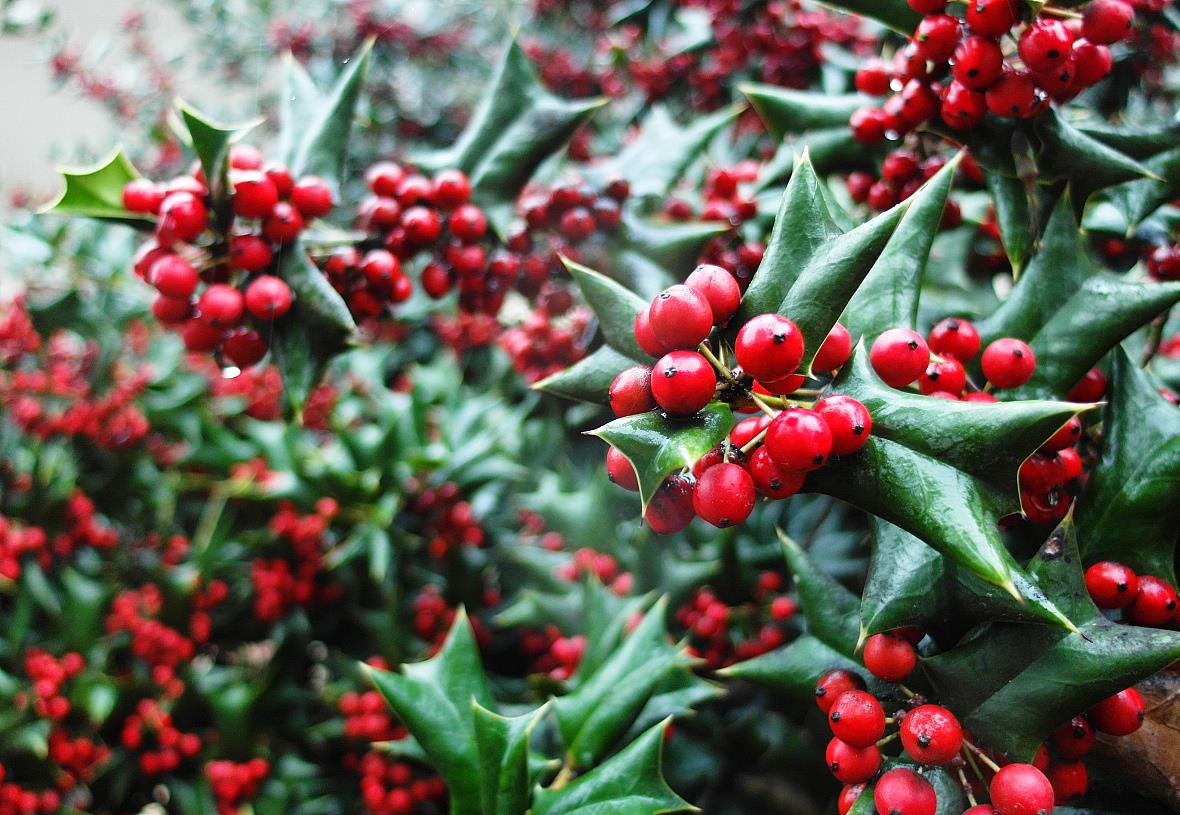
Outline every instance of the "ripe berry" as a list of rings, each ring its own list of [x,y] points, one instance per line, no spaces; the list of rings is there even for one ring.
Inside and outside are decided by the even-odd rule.
[[[937,95],[930,85],[916,79],[911,79],[905,86],[899,95],[901,102],[900,112],[907,129],[912,129],[934,116],[937,112],[939,107],[939,100]]]
[[[938,807],[937,795],[931,783],[909,768],[895,768],[883,774],[876,784],[874,794],[874,802],[878,815],[935,815]]]
[[[1082,28],[1082,35],[1091,42],[1104,45],[1115,43],[1127,37],[1131,33],[1134,17],[1134,8],[1122,0],[1092,0],[1083,11]]]
[[[761,382],[773,382],[794,373],[802,360],[804,349],[804,338],[795,324],[784,316],[772,312],[753,317],[741,329],[736,338],[734,349],[737,360],[745,372]]]
[[[1099,608],[1108,609],[1124,608],[1135,601],[1138,591],[1138,579],[1134,571],[1122,564],[1110,561],[1102,561],[1092,565],[1085,571],[1085,582],[1088,593]]]
[[[1018,471],[1019,484],[1023,490],[1034,493],[1046,493],[1063,484],[1065,480],[1064,468],[1059,456],[1051,452],[1037,452],[1027,458],[1021,465]]]
[[[849,745],[837,738],[833,738],[826,747],[825,758],[828,768],[836,779],[845,784],[865,783],[874,776],[880,768],[881,756],[879,748],[874,745],[862,748],[857,748]]]
[[[251,282],[245,291],[245,307],[256,320],[273,320],[281,318],[290,310],[293,299],[290,287],[280,278],[270,275],[263,275]]]
[[[772,460],[767,449],[763,446],[755,450],[749,461],[749,471],[758,491],[767,498],[782,499],[798,493],[802,489],[807,473],[786,471]]]
[[[866,786],[864,783],[857,784],[845,785],[842,789],[837,799],[838,815],[846,815],[863,793]]]
[[[1042,772],[1031,764],[1015,763],[1002,767],[993,778],[989,787],[991,802],[998,815],[1048,815],[1054,809],[1055,799],[1051,784]]]
[[[400,275],[400,264],[395,255],[384,249],[374,249],[367,252],[362,258],[359,264],[359,268],[369,286],[377,291],[387,293],[391,291],[394,279]]]
[[[1126,609],[1127,616],[1135,625],[1150,626],[1162,626],[1170,620],[1177,607],[1177,593],[1171,586],[1157,577],[1149,575],[1139,575],[1137,582],[1137,593],[1134,600]]]
[[[1076,41],[1073,48],[1073,59],[1075,70],[1074,82],[1080,87],[1090,87],[1105,78],[1113,68],[1113,60],[1108,46],[1093,43],[1084,39]]]
[[[891,633],[878,633],[869,637],[865,644],[862,657],[866,668],[875,676],[883,680],[895,682],[903,680],[913,671],[917,661],[917,655],[913,645],[906,640]]]
[[[844,455],[855,452],[864,446],[870,437],[872,426],[871,415],[866,407],[856,399],[843,395],[832,395],[819,400],[813,408],[821,416],[831,432],[833,453]]]
[[[695,516],[692,497],[694,486],[693,480],[680,476],[673,476],[665,480],[657,490],[648,505],[645,515],[645,519],[654,531],[661,534],[674,534],[687,526]]]
[[[288,243],[294,240],[304,228],[305,222],[299,211],[291,204],[281,200],[273,208],[270,214],[264,219],[262,227],[264,236],[275,243]]]
[[[191,352],[212,352],[220,342],[223,335],[222,329],[200,319],[192,318],[187,321],[181,330],[182,339],[186,349]]]
[[[403,177],[397,186],[395,196],[399,204],[404,208],[412,207],[416,205],[433,205],[433,188],[430,180],[419,174],[411,174]]]
[[[255,330],[245,327],[241,327],[231,331],[226,334],[221,347],[222,352],[228,361],[238,368],[247,368],[253,366],[263,358],[268,350],[266,342]]]
[[[911,9],[920,14],[934,14],[942,12],[947,6],[948,0],[907,0]]]
[[[970,89],[957,81],[953,81],[943,88],[940,114],[944,122],[955,129],[969,129],[982,121],[987,112],[986,99],[984,93]],[[949,201],[947,212],[953,212],[949,207]]]
[[[939,63],[948,61],[954,52],[961,36],[959,18],[946,14],[938,14],[924,17],[915,30],[913,39],[917,44],[919,52],[929,61]]]
[[[245,308],[244,299],[241,293],[235,288],[222,284],[214,284],[205,289],[198,301],[197,308],[201,319],[219,328],[225,329],[236,325],[242,318]]]
[[[1082,460],[1076,449],[1072,448],[1065,448],[1056,452],[1061,463],[1063,478],[1066,483],[1070,482],[1080,477],[1083,473],[1083,465]]]
[[[232,237],[229,250],[230,264],[235,268],[250,272],[260,271],[270,265],[273,255],[268,243],[253,233]]]
[[[1009,31],[1015,24],[1018,19],[1020,6],[1018,0],[968,0],[966,14],[966,22],[976,34],[992,37],[999,37]]]
[[[1074,446],[1081,437],[1083,430],[1082,422],[1078,416],[1074,416],[1055,432],[1042,446],[1042,450],[1059,451]]]
[[[928,765],[943,765],[948,763],[958,754],[962,744],[962,728],[957,718],[947,709],[937,705],[926,704],[907,712],[900,726],[900,737],[906,752],[918,762]]]
[[[193,295],[200,281],[198,273],[194,267],[178,255],[166,254],[155,261],[150,268],[147,280],[164,296],[176,299],[186,300]]]
[[[951,356],[940,361],[931,361],[924,373],[919,378],[919,387],[922,393],[927,395],[937,392],[944,392],[954,395],[960,394],[966,386],[966,373],[962,363]]]
[[[1012,118],[1027,118],[1038,111],[1038,100],[1036,84],[1028,73],[1009,70],[987,90],[985,96],[988,109],[997,116]]]
[[[233,190],[232,205],[235,215],[244,218],[256,219],[265,218],[271,211],[280,198],[272,179],[260,172],[254,171],[246,171],[233,174],[232,181]]]
[[[655,297],[647,311],[652,332],[660,343],[671,349],[693,349],[708,336],[713,326],[713,316],[707,299],[695,290],[685,285],[677,284],[666,289]]]
[[[203,233],[208,223],[208,215],[204,203],[195,195],[189,192],[174,192],[166,196],[160,205],[156,231],[157,240],[161,245],[168,246],[177,241],[191,242]]]
[[[685,281],[686,286],[698,292],[709,304],[714,324],[719,327],[727,324],[739,306],[741,298],[740,287],[732,274],[722,267],[711,264],[701,264],[691,273]]]
[[[140,178],[131,180],[124,186],[122,196],[124,208],[132,212],[150,214],[157,213],[164,198],[164,191],[153,180]]]
[[[851,690],[842,694],[833,704],[828,713],[829,724],[834,735],[842,741],[854,747],[867,747],[874,744],[884,735],[885,725],[885,713],[879,701],[869,692],[857,690]]]
[[[153,299],[151,306],[152,313],[158,321],[165,325],[175,325],[186,321],[191,315],[192,308],[188,298],[176,299],[160,294]]]
[[[365,180],[371,190],[378,196],[389,197],[395,196],[398,186],[405,177],[405,171],[397,164],[385,161],[371,165],[365,173]]]
[[[1138,691],[1133,688],[1128,688],[1098,703],[1087,712],[1088,717],[1095,728],[1103,733],[1114,736],[1124,736],[1137,731],[1145,719],[1145,703]]]
[[[652,369],[648,366],[634,366],[619,373],[613,381],[609,390],[609,400],[611,408],[617,418],[646,412],[655,408],[655,402],[651,393],[651,377]]]
[[[857,673],[844,669],[833,669],[824,673],[817,682],[814,695],[818,706],[826,715],[840,696],[849,691],[863,691],[866,686],[864,679]]]
[[[232,169],[239,170],[257,170],[262,166],[263,156],[260,150],[252,145],[244,143],[231,146],[229,157],[229,164]]]
[[[651,381],[651,390],[656,403],[671,416],[685,416],[695,414],[711,401],[716,385],[716,375],[710,363],[700,354],[689,351],[672,351],[662,357],[654,366]]]
[[[812,371],[830,372],[841,368],[850,358],[852,350],[852,338],[850,332],[841,323],[836,323],[829,332],[827,336],[817,351],[812,363]]]
[[[1079,762],[1052,763],[1048,770],[1047,776],[1054,791],[1056,803],[1067,803],[1086,794],[1088,786],[1088,775],[1085,765]]]
[[[855,140],[864,144],[876,144],[884,140],[888,126],[888,118],[883,110],[875,108],[860,108],[850,116],[849,125]]]
[[[764,414],[760,414],[739,421],[730,432],[730,441],[733,446],[739,448],[743,447],[769,426],[771,417]]]
[[[271,163],[264,168],[263,172],[273,183],[280,198],[284,198],[289,196],[294,186],[294,182],[291,174],[289,168],[284,165],[276,163]]]
[[[879,376],[891,387],[900,388],[912,383],[925,371],[929,362],[930,351],[924,339],[914,330],[902,328],[893,328],[882,333],[873,343],[870,353],[870,359],[872,366]]]
[[[461,242],[470,244],[482,240],[487,231],[487,218],[480,208],[470,204],[463,204],[454,210],[448,218],[448,226],[453,236]]]
[[[858,69],[855,75],[855,85],[858,91],[873,96],[883,96],[888,94],[890,89],[891,73],[883,60],[876,58],[868,61]]]
[[[405,232],[406,239],[415,246],[425,246],[438,240],[442,229],[438,214],[434,210],[419,206],[411,206],[402,213],[400,223]]]
[[[832,450],[832,433],[821,414],[811,409],[795,407],[783,411],[771,422],[765,440],[765,446],[771,459],[779,466],[789,471],[800,472],[809,472],[824,466]]]
[[[606,459],[606,467],[608,476],[611,481],[628,491],[637,492],[639,488],[637,475],[634,468],[628,459],[614,447],[608,447]]]
[[[748,472],[737,464],[723,462],[708,468],[698,480],[693,496],[693,505],[697,515],[715,527],[726,528],[743,522],[752,512],[756,498],[754,482]]]
[[[637,342],[643,351],[653,357],[659,357],[671,350],[656,338],[650,327],[649,309],[641,309],[636,315],[634,323],[634,331]]]
[[[973,90],[985,90],[1000,78],[1003,72],[1004,61],[1002,49],[995,40],[980,36],[972,36],[961,40],[953,55],[952,76],[961,84]]]
[[[452,210],[468,202],[471,194],[471,188],[469,180],[463,172],[455,169],[447,169],[436,174],[433,179],[433,197],[436,205],[440,208],[446,210]]]
[[[1013,338],[1003,338],[993,342],[985,349],[981,358],[981,364],[984,375],[992,384],[1001,389],[1017,387],[1024,384],[1030,379],[1036,368],[1036,358],[1031,348],[1021,340]]]
[[[1028,68],[1036,73],[1048,71],[1066,61],[1071,56],[1074,37],[1061,20],[1041,18],[1026,28],[1019,41],[1019,53]]]
[[[558,228],[561,234],[571,243],[576,244],[585,240],[595,232],[596,224],[593,215],[584,207],[578,206],[563,212],[560,218]]]
[[[294,185],[290,193],[290,201],[307,220],[318,218],[327,215],[333,207],[333,197],[331,188],[325,180],[316,176],[306,176],[298,180]]]
[[[1096,739],[1093,728],[1084,716],[1077,716],[1054,730],[1050,737],[1054,751],[1063,758],[1070,760],[1080,759],[1090,751],[1096,743]]]

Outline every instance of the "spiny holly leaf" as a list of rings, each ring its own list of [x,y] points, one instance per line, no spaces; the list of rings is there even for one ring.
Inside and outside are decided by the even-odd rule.
[[[285,97],[280,108],[280,128],[283,159],[294,175],[315,175],[324,178],[339,194],[348,141],[360,94],[368,69],[374,39],[368,38],[326,95],[320,93],[298,63],[292,59],[287,64]]]
[[[220,217],[227,219],[230,212],[228,173],[230,145],[235,139],[255,126],[258,122],[235,126],[228,126],[216,123],[184,102],[178,102],[177,106],[188,143],[199,160],[209,187],[210,196]]]
[[[550,92],[541,84],[533,67],[517,41],[512,39],[482,100],[459,139],[449,148],[416,157],[416,162],[426,170],[433,172],[452,167],[465,171],[472,183],[472,200],[487,212],[492,223],[502,232],[510,221],[515,200],[540,164],[564,145],[575,132],[606,101],[601,99],[566,100]]]
[[[1018,601],[1010,594],[983,580],[942,555],[911,534],[879,518],[872,517],[873,552],[861,602],[862,636],[911,625],[925,628],[948,624],[960,631],[969,622],[997,620],[1063,624],[1063,612],[1055,606],[1021,568],[1009,566],[1014,583],[1022,599]]]
[[[1174,119],[1159,125],[1124,127],[1112,126],[1104,122],[1080,126],[1078,129],[1094,139],[1135,159],[1144,160],[1173,150],[1180,141],[1180,123]]]
[[[904,35],[911,35],[921,19],[904,0],[824,0],[824,4],[847,12],[876,20]]]
[[[545,708],[515,717],[504,717],[483,707],[473,699],[472,709],[479,759],[483,815],[523,815],[528,811],[530,799],[529,764],[529,739]]]
[[[1093,192],[1124,182],[1139,178],[1151,178],[1153,173],[1134,159],[1075,128],[1051,109],[1035,118],[1032,129],[1041,142],[1036,164],[1042,180],[1064,179],[1069,181],[1074,193],[1074,203],[1078,213]]]
[[[902,217],[893,235],[844,311],[841,320],[855,339],[864,336],[869,343],[887,329],[900,326],[913,327],[916,323],[923,275],[962,154],[950,161],[915,194],[912,204]]]
[[[553,702],[559,732],[566,747],[568,763],[580,768],[592,766],[611,750],[639,715],[657,688],[670,676],[679,672],[687,672],[690,661],[683,649],[670,643],[664,621],[666,602],[660,599],[613,653],[586,675],[580,675],[576,691]]]
[[[688,419],[670,419],[656,411],[619,418],[589,433],[600,438],[617,449],[629,460],[636,471],[644,510],[666,477],[672,473],[692,466],[702,456],[722,441],[734,424],[733,412],[726,403],[711,403],[695,416]]]
[[[796,165],[798,155],[804,152],[808,154],[814,169],[821,176],[870,164],[869,155],[864,152],[863,146],[853,138],[846,124],[839,127],[810,131],[791,141],[784,141],[779,145],[773,158],[761,167],[755,188],[759,193],[781,186],[788,180]]]
[[[748,98],[776,140],[780,140],[789,134],[799,134],[811,131],[840,128],[847,131],[849,118],[857,109],[870,105],[873,101],[868,97],[857,94],[834,95],[790,89],[772,85],[746,84],[739,86],[739,90]]]
[[[599,403],[605,402],[610,385],[618,374],[627,368],[641,363],[637,360],[624,355],[605,344],[575,364],[533,384],[532,389],[569,399]]]
[[[141,229],[152,229],[153,219],[143,214],[129,212],[123,205],[123,189],[126,183],[139,177],[138,173],[120,148],[91,167],[74,169],[60,168],[65,184],[64,189],[55,200],[41,209],[40,213],[68,216],[81,216],[122,223]]]
[[[1104,420],[1104,447],[1101,460],[1092,473],[1076,509],[1081,548],[1088,560],[1111,559],[1126,563],[1134,569],[1172,581],[1180,513],[1180,411],[1161,395],[1148,377],[1121,347],[1114,355]]]
[[[568,259],[563,259],[564,264],[577,284],[587,304],[595,314],[607,345],[628,357],[638,360],[648,359],[648,355],[642,349],[635,338],[634,327],[635,318],[639,311],[647,308],[649,304],[637,295],[603,275]]]
[[[992,172],[985,174],[985,183],[994,205],[1002,244],[1010,262],[1015,270],[1021,270],[1036,238],[1033,229],[1033,219],[1030,209],[1028,192],[1024,183],[1018,178]]]
[[[885,385],[872,370],[863,341],[832,387],[834,392],[846,394],[863,402],[873,415],[872,437],[863,449],[807,476],[806,489],[838,497],[905,529],[985,580],[1018,597],[1013,575],[1014,562],[998,532],[999,517],[1018,510],[1016,473],[1020,463],[1060,427],[1087,406],[1043,401],[1009,402],[990,404],[951,402],[898,391]]]
[[[612,758],[562,787],[536,788],[532,812],[536,815],[609,815],[614,812],[630,815],[661,815],[665,813],[698,811],[673,791],[663,779],[661,768],[662,743],[668,722],[662,722],[654,726]]]
[[[1124,280],[1113,275],[1101,274],[1086,281],[1076,293],[1061,305],[1057,312],[1027,340],[1035,353],[1037,365],[1030,382],[1012,392],[1013,398],[1049,398],[1066,394],[1095,364],[1120,342],[1180,300],[1180,282],[1156,283]]]
[[[1051,626],[997,624],[971,642],[922,662],[941,699],[981,741],[1019,761],[1029,761],[1052,729],[1099,702],[1180,658],[1180,632],[1111,623],[1093,605],[1086,592],[1072,519],[1067,519],[1050,537],[1029,566],[1029,573],[1051,599],[1080,626],[1080,633],[1071,633]]]
[[[427,662],[404,665],[401,674],[379,670],[362,663],[362,669],[422,747],[446,783],[455,815],[477,815],[482,812],[483,790],[480,771],[481,764],[473,700],[489,711],[495,711],[495,703],[479,655],[472,629],[465,613],[460,610],[439,653]]]
[[[652,298],[662,289],[685,278],[712,239],[729,231],[729,225],[712,222],[660,222],[637,217],[626,212],[613,254],[613,276],[646,298]]]
[[[716,135],[742,111],[740,107],[732,106],[696,119],[686,126],[674,121],[665,105],[659,104],[652,107],[640,125],[638,133],[603,169],[604,178],[623,178],[629,182],[631,197],[636,200],[648,198],[663,200],[693,161]]]
[[[1153,178],[1132,180],[1109,188],[1096,198],[1096,203],[1105,204],[1105,209],[1118,217],[1121,227],[1119,235],[1132,236],[1136,226],[1162,206],[1176,199],[1180,194],[1180,146],[1142,160],[1145,167],[1164,181],[1159,181]],[[1088,211],[1086,222],[1089,227],[1090,219]]]

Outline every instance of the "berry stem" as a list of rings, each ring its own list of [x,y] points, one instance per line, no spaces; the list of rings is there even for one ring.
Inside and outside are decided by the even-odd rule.
[[[733,375],[732,371],[719,360],[705,342],[701,342],[698,347],[699,352],[711,363],[726,380],[735,385],[741,384]]]
[[[962,765],[957,770],[958,777],[964,793],[972,807],[976,806],[978,803],[974,795],[972,787],[967,778]]]
[[[970,751],[963,747],[961,753],[977,778],[982,782],[984,778],[983,774]]]
[[[758,394],[751,392],[751,398],[766,415],[773,417],[777,415],[779,411],[776,410],[772,407]]]
[[[904,684],[898,683],[898,687],[906,697],[908,700],[913,698],[917,695]]]
[[[574,773],[572,763],[567,759],[563,764],[557,775],[552,783],[549,787],[550,790],[559,790],[563,788],[572,780]]]
[[[964,738],[963,745],[977,756],[981,762],[994,772],[998,772],[1001,768],[979,748]]]
[[[1082,14],[1078,12],[1066,9],[1046,5],[1041,7],[1038,13],[1048,16],[1069,19],[1082,19]]]
[[[743,446],[740,449],[742,453],[748,453],[764,439],[770,427],[765,428]]]
[[[900,736],[900,731],[896,731],[878,740],[875,744],[876,747],[880,748],[888,744]]]

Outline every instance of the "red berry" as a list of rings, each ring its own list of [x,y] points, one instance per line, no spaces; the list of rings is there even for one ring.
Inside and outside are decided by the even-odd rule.
[[[917,661],[917,655],[913,645],[903,638],[890,633],[880,633],[870,636],[865,643],[862,657],[866,668],[875,676],[883,680],[895,682],[903,680],[913,671]]]
[[[225,329],[236,325],[242,318],[245,308],[243,295],[235,288],[222,284],[215,284],[207,287],[198,300],[197,307],[200,318],[205,321],[221,329]]]
[[[986,99],[983,92],[973,90],[953,80],[943,89],[940,116],[948,126],[957,129],[970,129],[982,121],[987,112]],[[949,201],[947,213],[953,212],[949,207]]]
[[[1064,481],[1067,483],[1080,477],[1083,472],[1083,464],[1081,458],[1076,449],[1072,448],[1065,448],[1056,452],[1061,463]]]
[[[392,289],[394,280],[401,275],[400,264],[395,255],[384,249],[374,249],[367,252],[362,258],[359,264],[359,268],[369,286],[379,292],[389,293]]]
[[[804,349],[804,338],[795,324],[787,318],[775,313],[766,313],[753,318],[744,325],[737,335],[734,347],[736,359],[745,372],[761,382],[773,382],[794,373],[802,360]]]
[[[1137,592],[1134,600],[1126,609],[1127,616],[1135,625],[1150,626],[1162,626],[1170,620],[1177,607],[1177,593],[1169,584],[1157,577],[1149,575],[1139,575],[1137,582]]]
[[[177,241],[191,242],[203,233],[208,223],[208,215],[204,203],[195,195],[189,192],[174,192],[167,195],[162,202],[159,209],[159,217],[156,227],[156,234],[159,244],[167,246]]]
[[[850,332],[841,323],[836,323],[829,332],[827,336],[817,351],[811,366],[813,371],[829,372],[839,369],[848,361],[852,352],[852,338]]]
[[[148,275],[148,280],[162,295],[175,299],[186,300],[193,295],[200,281],[199,275],[194,267],[178,255],[166,253],[151,265]]]
[[[968,0],[966,14],[966,22],[976,34],[992,37],[999,37],[1009,31],[1018,20],[1020,5],[1018,0]]]
[[[1125,736],[1138,730],[1145,718],[1145,703],[1138,691],[1133,688],[1128,688],[1098,703],[1087,712],[1087,716],[1096,729],[1106,734],[1114,736]]]
[[[817,705],[825,714],[829,712],[836,701],[845,693],[849,691],[864,691],[866,686],[864,679],[857,673],[844,669],[833,669],[824,673],[818,680],[814,694]]]
[[[453,210],[469,201],[471,193],[471,188],[469,180],[463,172],[454,169],[440,171],[433,179],[433,195],[436,205],[440,208],[446,210]]]
[[[606,458],[606,467],[609,479],[616,484],[629,491],[637,492],[639,488],[637,475],[634,468],[625,455],[613,447],[609,447]]]
[[[1174,246],[1170,247],[1160,246],[1153,250],[1147,259],[1147,268],[1150,275],[1158,280],[1173,280],[1180,279],[1180,247]]]
[[[259,149],[249,144],[242,143],[231,146],[229,157],[229,164],[232,169],[239,170],[256,170],[262,167],[263,155]]]
[[[1079,86],[1083,88],[1092,86],[1106,77],[1113,68],[1113,61],[1109,48],[1104,45],[1096,44],[1081,38],[1074,43],[1073,52],[1073,59],[1075,70],[1074,82]]]
[[[293,299],[290,287],[280,278],[270,275],[263,275],[252,281],[246,289],[245,298],[245,307],[256,320],[274,320],[282,317],[290,310]]]
[[[900,149],[892,152],[883,159],[881,173],[883,180],[894,185],[900,185],[913,178],[921,172],[918,157],[910,150]]]
[[[187,321],[181,330],[182,339],[186,349],[191,352],[209,352],[215,349],[221,340],[223,333],[221,329],[200,319],[192,318]]]
[[[985,96],[988,109],[997,116],[1012,118],[1027,118],[1038,111],[1037,87],[1028,73],[1009,70],[987,90]]]
[[[966,385],[966,373],[962,363],[953,357],[948,357],[940,361],[931,361],[926,370],[919,378],[919,387],[922,393],[928,395],[937,392],[945,392],[956,396],[962,392]]]
[[[770,424],[765,440],[765,446],[771,459],[779,466],[789,471],[800,472],[809,472],[824,466],[832,450],[832,433],[821,414],[811,409],[795,407],[782,411]]]
[[[672,351],[662,357],[655,365],[652,372],[651,387],[652,394],[657,404],[671,416],[684,416],[695,414],[711,401],[716,385],[716,375],[710,363],[700,354],[689,351]]]
[[[405,171],[399,166],[392,162],[378,162],[368,168],[365,174],[365,180],[369,187],[376,195],[384,197],[395,197],[398,186],[405,177]]]
[[[469,204],[464,204],[457,207],[448,218],[448,227],[455,238],[464,243],[470,244],[480,241],[486,235],[488,226],[486,216],[479,207]]]
[[[297,238],[304,228],[305,222],[299,211],[291,204],[281,200],[273,208],[270,214],[264,219],[262,227],[264,236],[275,243],[288,243]]]
[[[177,299],[160,294],[153,299],[151,306],[151,310],[158,321],[165,325],[175,325],[186,321],[191,315],[192,310],[190,302],[187,298]]]
[[[948,3],[948,0],[907,0],[911,9],[920,14],[935,14],[944,11]]]
[[[275,186],[280,198],[284,198],[289,196],[293,188],[294,184],[289,168],[281,164],[273,163],[266,166],[263,171]]]
[[[951,58],[961,38],[960,24],[958,18],[947,14],[937,14],[924,17],[915,30],[913,39],[917,43],[918,51],[929,61],[939,63],[945,62]]]
[[[914,330],[902,328],[893,328],[884,332],[874,341],[870,353],[870,359],[872,366],[879,376],[889,385],[896,388],[904,387],[916,380],[928,367],[930,352],[925,340]]]
[[[637,342],[643,351],[653,357],[659,357],[671,350],[656,338],[650,327],[649,309],[641,309],[636,315],[634,323],[634,331]]]
[[[764,496],[771,499],[782,499],[798,493],[802,488],[806,477],[805,473],[788,471],[778,466],[771,458],[765,447],[759,447],[750,458],[749,463],[750,473],[759,492]]]
[[[666,289],[656,296],[648,310],[650,326],[655,338],[664,346],[674,349],[695,349],[709,334],[713,326],[713,316],[707,299],[695,290],[685,285],[677,284]]]
[[[1019,483],[1023,490],[1034,493],[1046,493],[1065,483],[1065,473],[1060,457],[1052,452],[1037,452],[1027,458],[1020,466],[1018,471]]]
[[[122,198],[124,208],[132,212],[148,214],[157,214],[164,198],[164,191],[154,182],[149,179],[140,178],[127,182],[123,189]]]
[[[990,782],[989,790],[992,804],[998,815],[1049,815],[1054,808],[1055,800],[1051,784],[1042,772],[1031,764],[1016,763],[1003,766]]]
[[[995,40],[981,36],[972,36],[961,40],[953,55],[952,75],[959,83],[973,90],[985,90],[997,81],[1003,73],[1004,61],[1002,49]]]
[[[885,96],[890,92],[891,73],[883,60],[876,58],[868,61],[858,69],[855,75],[855,85],[858,91],[873,96]]]
[[[825,758],[828,768],[836,779],[845,784],[865,783],[874,776],[880,768],[881,760],[880,749],[874,745],[863,748],[857,748],[843,742],[837,738],[833,738],[828,744],[825,754]]]
[[[980,336],[971,322],[957,318],[946,318],[933,327],[929,336],[929,348],[936,354],[953,357],[964,363],[973,359],[980,349]]]
[[[851,397],[843,395],[832,395],[819,400],[813,408],[821,416],[831,432],[832,442],[831,452],[840,455],[851,454],[862,448],[868,441],[872,428],[872,418],[867,408],[859,401]]]
[[[645,519],[654,531],[661,534],[672,534],[685,528],[695,516],[693,501],[694,482],[682,476],[674,476],[665,480],[657,490],[648,505],[645,515]]]
[[[433,205],[433,187],[430,180],[419,174],[405,175],[398,184],[395,196],[399,204],[405,209],[417,205]]]
[[[846,815],[863,793],[867,784],[863,783],[846,785],[842,789],[837,799],[838,815]]]
[[[715,527],[726,528],[743,522],[752,512],[756,498],[754,482],[748,472],[737,464],[723,462],[708,468],[698,480],[693,496],[693,505],[697,515]]]
[[[1105,396],[1107,383],[1105,376],[1099,368],[1092,368],[1070,391],[1067,397],[1068,401],[1085,403],[1099,401]]]
[[[222,352],[230,363],[239,368],[248,368],[259,362],[266,354],[268,349],[265,340],[252,328],[240,327],[227,333],[222,342]]]
[[[422,206],[411,206],[401,214],[400,224],[405,231],[406,239],[415,246],[425,246],[438,240],[441,235],[442,226],[437,212]]]
[[[995,387],[1002,389],[1017,387],[1029,381],[1036,368],[1036,358],[1031,348],[1021,340],[1013,338],[1003,338],[994,341],[985,349],[981,358],[981,364],[984,375]]]
[[[1117,42],[1127,37],[1132,29],[1134,18],[1134,8],[1122,0],[1092,0],[1083,11],[1082,34],[1086,39],[1094,43],[1106,45]]]
[[[945,765],[955,758],[962,745],[962,728],[957,718],[947,709],[938,705],[926,704],[907,712],[900,726],[900,735],[903,746],[908,754],[920,763],[928,765]]]
[[[655,408],[655,402],[652,396],[651,387],[652,367],[639,365],[629,368],[619,373],[613,381],[609,390],[609,400],[611,408],[617,418],[646,412]]]
[[[1094,731],[1088,720],[1083,716],[1077,716],[1054,730],[1050,738],[1055,752],[1063,758],[1076,761],[1091,751],[1096,742]]]
[[[306,176],[298,180],[294,185],[290,193],[291,202],[306,220],[310,220],[327,215],[332,209],[334,204],[332,190],[325,180],[316,176]]]
[[[711,264],[701,264],[685,279],[685,285],[700,294],[708,302],[715,326],[725,326],[737,310],[741,299],[740,287],[733,275],[722,267]]]
[[[229,250],[230,264],[235,268],[250,272],[257,272],[269,266],[273,258],[273,254],[268,243],[253,233],[232,237]]]
[[[1047,775],[1053,789],[1056,802],[1060,804],[1067,803],[1084,795],[1088,787],[1088,775],[1085,765],[1080,762],[1053,763],[1048,769]]]
[[[834,735],[842,741],[854,747],[867,747],[874,744],[884,735],[885,725],[885,713],[879,701],[869,692],[858,690],[851,690],[842,694],[832,705],[828,713],[829,724]]]
[[[931,118],[939,111],[939,98],[935,91],[928,84],[913,78],[905,86],[899,95],[901,102],[901,112],[905,125],[910,129],[914,128]]]
[[[849,119],[849,125],[855,140],[864,144],[876,144],[884,140],[887,128],[887,116],[883,110],[876,108],[861,108],[854,112]]]
[[[1099,608],[1108,609],[1123,608],[1135,602],[1138,592],[1138,577],[1130,568],[1120,563],[1109,561],[1102,561],[1092,565],[1085,571],[1085,584],[1090,597]]]
[[[1059,429],[1042,445],[1042,450],[1057,451],[1074,446],[1081,437],[1083,430],[1082,422],[1078,416],[1074,416]]]
[[[561,234],[570,242],[576,244],[586,240],[595,232],[596,222],[592,214],[584,207],[578,206],[563,212],[559,220],[558,228]]]
[[[937,795],[931,783],[909,768],[895,768],[883,774],[876,784],[874,794],[874,803],[878,815],[935,815],[938,807]]]
[[[265,174],[255,171],[243,171],[232,174],[231,179],[233,188],[232,205],[234,213],[239,217],[253,219],[260,219],[268,216],[279,199],[279,194],[272,180]]]
[[[1062,21],[1054,19],[1041,18],[1026,28],[1019,41],[1019,53],[1026,66],[1035,73],[1048,71],[1066,61],[1071,56],[1074,37]]]

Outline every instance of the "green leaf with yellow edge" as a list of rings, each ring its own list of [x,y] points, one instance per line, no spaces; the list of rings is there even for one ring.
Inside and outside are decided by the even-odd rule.
[[[531,735],[545,708],[514,717],[505,717],[485,708],[475,700],[471,702],[480,767],[480,779],[482,808],[484,815],[526,815],[530,805],[529,742]]]
[[[666,477],[675,472],[689,468],[724,439],[734,424],[733,412],[728,404],[717,402],[708,405],[692,418],[670,419],[657,410],[620,418],[588,433],[600,438],[617,449],[629,460],[636,471],[644,510]]]
[[[89,167],[79,168],[59,168],[64,180],[64,188],[58,197],[41,209],[39,213],[69,216],[80,216],[126,224],[144,230],[153,228],[155,219],[141,213],[130,212],[123,205],[123,190],[126,183],[140,177],[122,149],[118,148],[106,158]]]

